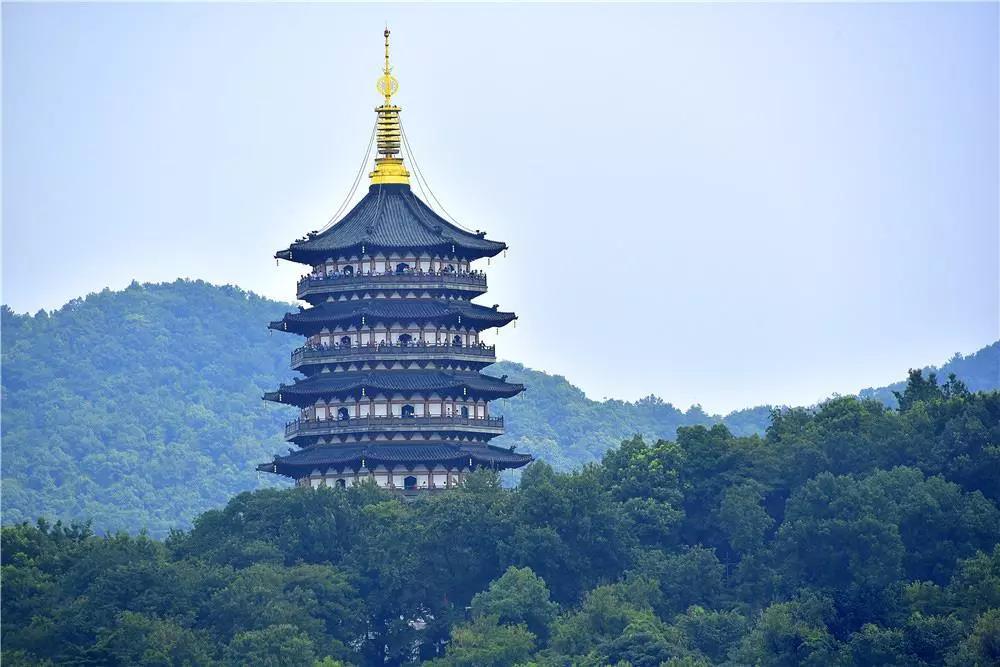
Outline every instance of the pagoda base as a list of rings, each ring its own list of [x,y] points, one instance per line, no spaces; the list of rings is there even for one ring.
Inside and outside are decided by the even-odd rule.
[[[275,458],[273,462],[259,465],[258,471],[274,473],[293,478],[298,486],[317,488],[322,486],[349,487],[371,480],[378,486],[405,494],[438,491],[460,486],[471,472],[480,468],[499,470],[522,467],[533,459],[530,455],[514,453],[513,448],[507,449],[484,444],[439,442],[414,444],[320,445]]]

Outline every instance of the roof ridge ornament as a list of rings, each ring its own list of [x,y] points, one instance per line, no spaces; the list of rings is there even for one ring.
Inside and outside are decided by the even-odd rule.
[[[374,171],[369,174],[371,185],[400,184],[409,185],[409,173],[403,165],[403,161],[400,155],[401,140],[401,128],[399,116],[400,108],[392,103],[392,97],[399,89],[399,82],[391,73],[389,50],[389,40],[390,32],[387,26],[384,32],[385,46],[385,60],[383,72],[377,81],[376,88],[384,98],[384,103],[375,109],[377,114],[376,131],[377,145]]]

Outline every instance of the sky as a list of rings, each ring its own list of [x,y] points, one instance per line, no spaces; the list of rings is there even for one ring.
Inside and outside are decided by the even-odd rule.
[[[491,291],[479,301],[518,312],[520,319],[494,337],[501,357],[565,376],[593,398],[635,399],[652,393],[683,408],[696,403],[715,413],[758,404],[803,404],[900,379],[908,369],[976,350],[1000,337],[998,4],[377,5],[271,4],[4,4],[3,8],[2,300],[18,312],[52,309],[89,292],[186,277],[233,285],[289,302],[302,266],[273,260],[273,253],[304,233],[322,227],[342,203],[360,166],[372,127],[384,25],[389,24],[404,124],[420,168],[437,198],[458,221],[508,243],[510,252],[485,264]]]

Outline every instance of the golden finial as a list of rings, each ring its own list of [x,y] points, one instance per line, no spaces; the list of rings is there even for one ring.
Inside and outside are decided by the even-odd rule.
[[[391,98],[398,90],[399,85],[397,79],[391,75],[390,59],[389,52],[389,40],[390,32],[387,27],[384,32],[385,44],[385,62],[383,74],[377,81],[377,91],[385,97],[385,106],[391,105]]]
[[[400,108],[392,104],[391,98],[398,90],[399,85],[397,79],[392,76],[389,55],[389,40],[390,32],[387,26],[384,31],[385,47],[385,62],[382,76],[377,80],[377,91],[384,96],[384,103],[376,108],[377,116],[377,154],[374,171],[370,173],[371,184],[409,184],[409,174],[402,163],[402,159],[399,155],[401,140],[401,129],[399,117]]]

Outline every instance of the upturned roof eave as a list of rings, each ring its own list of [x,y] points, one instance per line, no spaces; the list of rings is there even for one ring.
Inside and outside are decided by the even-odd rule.
[[[354,323],[360,326],[363,318],[370,324],[381,323],[420,323],[427,322],[463,324],[472,324],[481,329],[501,328],[518,319],[516,313],[505,311],[494,311],[487,309],[477,312],[469,312],[469,308],[455,305],[451,304],[446,312],[413,315],[407,314],[375,313],[362,309],[337,315],[323,316],[315,316],[309,315],[312,311],[324,309],[324,303],[299,313],[287,313],[280,321],[273,321],[268,324],[269,329],[294,333],[301,335],[311,335],[331,326]],[[390,310],[394,307],[404,307],[408,305],[405,301],[392,300],[377,306],[389,306]],[[355,302],[347,302],[353,306]]]
[[[449,385],[405,386],[394,387],[391,382],[386,386],[373,383],[368,376],[360,377],[354,382],[348,382],[339,387],[308,386],[317,384],[329,378],[313,376],[293,385],[282,385],[275,391],[267,392],[262,396],[263,400],[302,407],[315,404],[316,400],[349,396],[372,395],[376,393],[394,392],[404,396],[410,396],[422,393],[435,393],[443,395],[465,395],[486,400],[496,400],[502,398],[511,398],[525,391],[524,385],[517,383],[509,383],[505,379],[478,373],[476,377],[493,386],[477,386],[461,378],[455,378],[455,382]],[[403,380],[406,374],[414,373],[418,371],[401,371],[399,376],[392,376],[396,379]],[[393,371],[376,371],[375,373],[393,373]]]
[[[433,250],[441,252],[449,252],[453,244],[456,249],[456,254],[471,260],[494,257],[510,248],[505,242],[488,241],[493,246],[486,248],[468,246],[456,241],[446,240],[439,244],[429,245],[401,244],[393,245],[370,242],[357,242],[340,246],[324,248],[309,247],[308,242],[300,244],[292,244],[287,248],[276,252],[273,257],[306,265],[312,265],[330,258],[330,253],[342,253],[346,256],[362,254],[362,247],[369,256],[379,253],[410,252],[416,250]]]
[[[457,446],[451,451],[428,452],[418,444],[412,456],[400,456],[399,451],[392,456],[380,454],[380,446],[348,447],[333,445],[297,452],[284,456],[276,456],[272,462],[259,464],[256,469],[262,472],[269,472],[289,476],[333,465],[359,467],[363,461],[370,470],[371,464],[378,465],[415,465],[424,464],[432,467],[438,464],[453,463],[470,459],[478,464],[506,469],[523,467],[534,460],[533,456],[490,445],[479,447],[467,447]],[[329,456],[316,459],[315,454],[317,450],[329,452]],[[312,457],[302,457],[303,452],[313,453]]]

